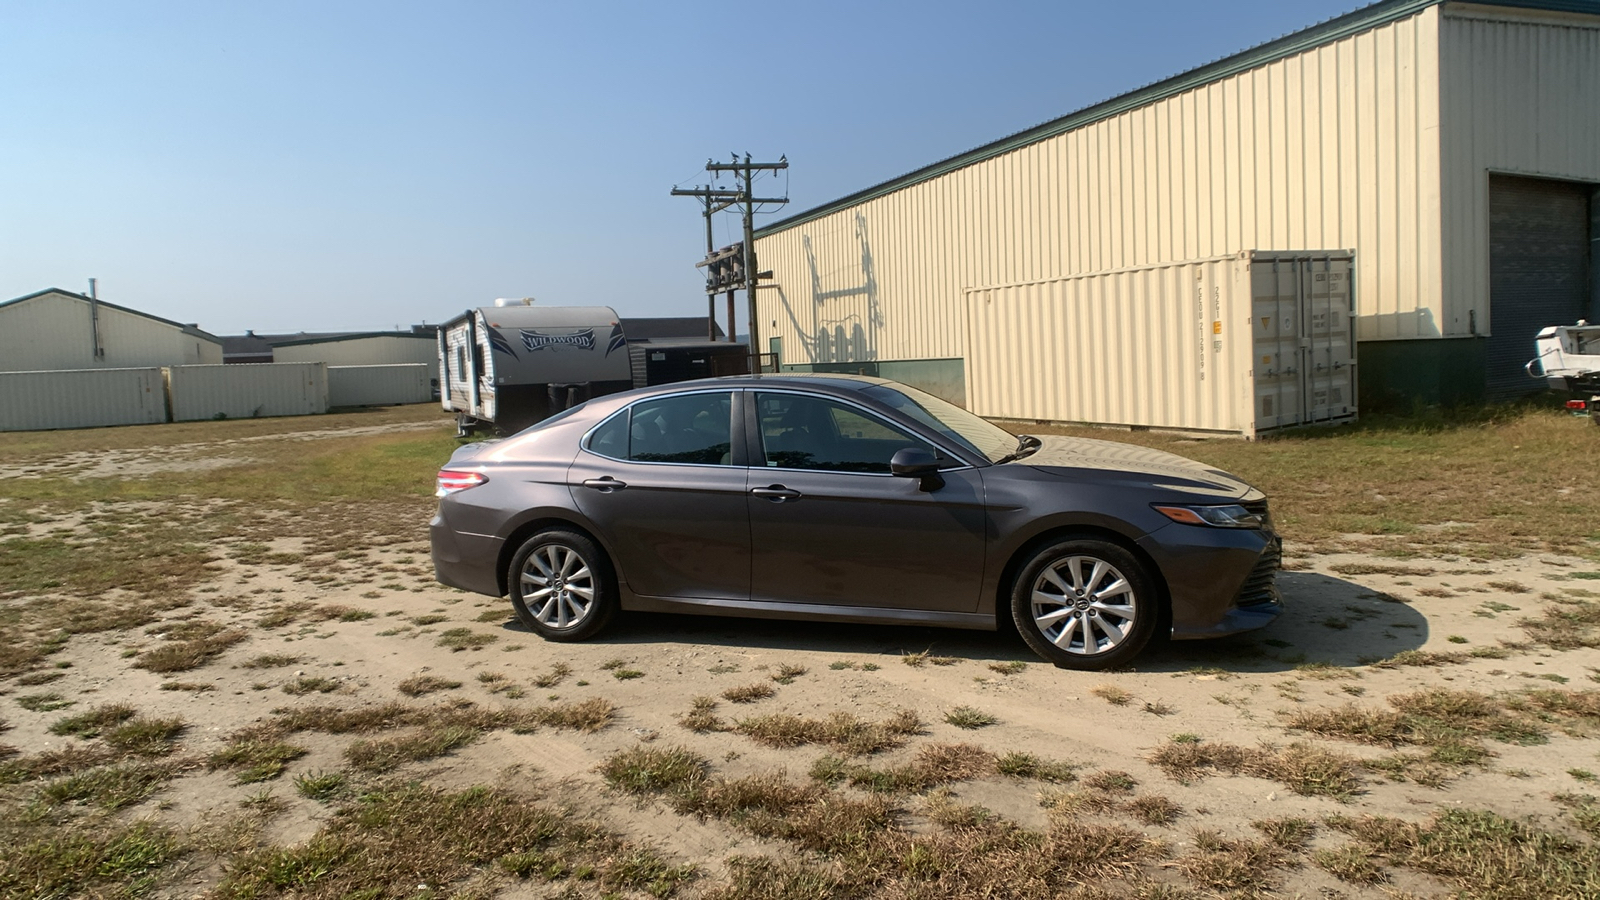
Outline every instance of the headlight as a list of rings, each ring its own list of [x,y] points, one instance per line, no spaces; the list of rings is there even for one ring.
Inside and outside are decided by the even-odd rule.
[[[1265,526],[1265,516],[1254,513],[1239,504],[1214,506],[1174,506],[1154,505],[1153,508],[1175,522],[1183,524],[1227,528],[1259,529]]]

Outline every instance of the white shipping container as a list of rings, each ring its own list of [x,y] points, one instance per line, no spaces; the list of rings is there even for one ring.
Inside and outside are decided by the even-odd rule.
[[[987,417],[1233,433],[1251,437],[1263,431],[1292,425],[1353,420],[1357,414],[1353,322],[1354,253],[1342,251],[1260,251],[966,291],[969,350],[965,366],[969,409]]]
[[[225,418],[232,419],[326,413],[329,403],[327,367],[322,362],[181,366],[170,367],[167,371],[173,422]]]
[[[423,363],[407,364],[343,366],[329,366],[327,370],[329,403],[330,407],[379,406],[424,403],[432,400],[431,377],[432,367]]]
[[[44,430],[161,423],[167,421],[166,393],[161,368],[128,368],[10,372],[0,373],[0,431]]]

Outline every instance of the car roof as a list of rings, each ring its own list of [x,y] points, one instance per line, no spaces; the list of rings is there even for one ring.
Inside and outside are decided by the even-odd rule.
[[[837,392],[858,392],[877,385],[896,384],[896,382],[876,377],[833,373],[779,373],[771,374],[724,376],[657,385],[626,392],[629,398],[686,390],[698,390],[714,387],[736,388],[757,386],[778,387],[782,386],[831,389]]]

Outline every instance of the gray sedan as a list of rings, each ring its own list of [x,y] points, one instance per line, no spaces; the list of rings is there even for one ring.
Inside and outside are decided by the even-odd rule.
[[[1079,670],[1127,665],[1158,632],[1180,639],[1215,637],[1261,627],[1282,612],[1275,580],[1280,550],[1263,494],[1227,473],[1175,455],[1115,442],[1053,436],[1014,436],[966,410],[917,389],[881,379],[830,375],[786,375],[712,379],[650,388],[594,399],[509,438],[460,447],[438,475],[439,508],[431,523],[432,557],[440,583],[510,600],[523,624],[551,641],[576,641],[595,636],[620,611],[648,611],[846,622],[929,625],[994,630],[1009,618],[1030,647],[1051,663]]]

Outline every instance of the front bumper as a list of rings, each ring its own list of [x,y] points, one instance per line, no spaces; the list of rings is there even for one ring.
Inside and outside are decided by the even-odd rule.
[[[1146,535],[1139,543],[1158,565],[1169,589],[1172,614],[1172,638],[1182,640],[1220,637],[1263,627],[1275,620],[1285,609],[1275,581],[1282,547],[1280,539],[1270,531],[1212,528],[1173,524]]]
[[[458,532],[449,527],[442,515],[436,514],[429,522],[431,552],[436,580],[441,584],[494,597],[505,596],[499,584],[498,569],[502,541],[497,537]]]

